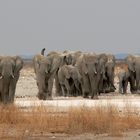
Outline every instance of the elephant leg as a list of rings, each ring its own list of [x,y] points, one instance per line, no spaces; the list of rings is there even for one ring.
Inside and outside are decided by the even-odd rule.
[[[53,88],[54,79],[52,79],[49,77],[50,78],[46,78],[46,83],[45,81],[46,85],[45,83],[46,89],[45,91],[46,95],[46,99],[48,100],[52,100],[52,96]]]
[[[103,79],[103,87],[102,90],[103,88],[103,93],[108,93],[109,89],[109,79],[107,75],[106,78]]]
[[[78,96],[78,93],[80,93],[80,87],[77,81],[74,80],[74,86],[75,92],[74,90],[75,96]]]
[[[96,88],[92,89],[93,91],[92,92],[91,99],[98,99],[97,90]]]
[[[7,104],[9,100],[9,86],[10,82],[9,84],[10,80],[8,79],[4,80],[3,79],[2,85],[2,89],[1,93],[3,94],[1,94],[2,102],[5,104]]]
[[[136,72],[136,91],[139,92],[140,88],[140,73],[138,72]]]
[[[96,78],[97,77],[90,76],[90,80],[91,88],[91,99],[98,99],[98,94],[97,96],[98,88],[98,82]]]
[[[0,80],[0,102],[2,102],[2,91],[1,93],[2,89],[2,84]]]
[[[0,102],[2,102],[2,95],[0,91]]]
[[[52,96],[52,90],[53,88],[54,78],[55,77],[51,76],[48,81],[48,92],[47,99],[49,97],[51,100]]]
[[[77,97],[79,95],[80,91],[78,88],[77,89],[75,85],[74,84],[73,91],[72,92],[74,97]]]
[[[81,96],[82,96],[82,86],[81,88],[82,85],[80,83],[80,91],[78,95]]]
[[[16,88],[17,80],[13,80],[10,82],[9,91],[9,102],[12,103],[14,102],[15,92]]]
[[[103,80],[103,85],[101,91],[101,92],[106,93],[110,92],[109,91],[109,83],[108,78],[107,78]],[[101,86],[100,84],[99,87]],[[100,79],[100,81],[101,81],[101,80]],[[99,83],[100,83],[100,82],[99,81]]]
[[[119,79],[119,93],[123,94],[122,93],[123,83],[123,80],[121,79]]]
[[[115,92],[116,89],[113,83],[111,81],[109,86],[110,92]]]
[[[101,93],[105,93],[107,88],[107,82],[108,81],[104,80],[102,81],[101,80],[101,84],[103,82],[103,84],[101,85],[99,85],[99,92]],[[102,85],[103,85],[103,86],[102,87]]]
[[[127,94],[127,92],[128,80],[124,81],[123,89],[123,93],[126,94]]]
[[[82,83],[81,85],[83,98],[88,98],[90,93],[91,87],[90,86],[90,82],[88,77],[89,76],[84,74],[81,76],[83,76],[82,80],[83,78]]]
[[[71,95],[72,96],[76,96],[76,89],[74,83],[70,83]]]
[[[98,95],[101,95],[99,94],[106,92],[104,91],[105,87],[104,89],[106,82],[103,78],[103,76],[102,76],[98,79],[100,79],[99,82],[100,84],[98,86]]]
[[[66,96],[65,90],[65,86],[62,84],[61,83],[61,88],[63,96]]]
[[[96,88],[92,89],[93,91],[92,92],[91,99],[98,99],[97,90]]]
[[[56,91],[56,95],[61,96],[62,96],[62,92],[61,87],[59,82],[58,75],[56,75],[55,78],[55,85]]]
[[[45,75],[38,74],[37,76],[37,80],[36,83],[37,81],[38,91],[38,98],[41,100],[46,100],[47,93],[46,90],[47,92],[46,85]]]
[[[1,97],[2,101],[2,103],[5,103],[6,98],[5,100],[5,95],[2,91]]]
[[[111,75],[109,78],[109,86],[110,92],[114,92],[116,89],[114,85],[114,77]]]
[[[7,104],[9,99],[8,97],[9,97],[8,93],[10,92],[8,92],[9,88],[8,90],[4,90],[2,94],[2,102],[5,104]]]
[[[77,88],[76,86],[75,89],[75,97],[79,96],[80,94],[81,96],[81,92],[80,87]]]
[[[75,94],[76,89],[75,88],[74,82],[72,78],[71,78],[67,80],[67,86],[69,89],[69,96],[74,96]]]
[[[135,84],[135,80],[134,76],[131,76],[129,79],[130,85],[130,89],[131,93],[135,93],[136,89]]]
[[[65,86],[67,90],[67,96],[70,97],[71,95],[71,89],[69,83],[67,79],[65,79]]]

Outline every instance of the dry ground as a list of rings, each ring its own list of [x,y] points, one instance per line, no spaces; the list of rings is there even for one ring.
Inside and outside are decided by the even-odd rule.
[[[103,95],[99,97],[99,100],[86,100],[80,97],[74,98],[61,98],[55,97],[55,89],[53,95],[55,100],[51,101],[39,101],[36,97],[38,89],[36,85],[35,76],[32,66],[32,62],[26,62],[24,67],[21,71],[21,75],[17,85],[16,94],[15,104],[18,108],[18,110],[13,108],[9,110],[16,110],[15,111],[13,116],[13,111],[6,110],[2,108],[0,110],[0,115],[1,119],[0,126],[1,124],[0,131],[0,140],[3,139],[41,140],[50,140],[54,139],[59,140],[95,140],[93,139],[102,140],[120,140],[124,139],[131,140],[139,140],[140,138],[140,95],[131,95],[129,89],[128,92],[129,94],[127,96],[118,94],[118,82],[117,73],[125,66],[123,63],[119,63],[116,67],[115,72],[116,77],[115,78],[115,85],[117,88],[115,93]],[[98,112],[92,111],[94,112],[84,112],[85,110],[81,112],[77,112],[80,110],[75,110],[74,115],[71,116],[69,123],[69,127],[58,129],[62,131],[48,130],[48,123],[46,128],[47,119],[53,126],[57,125],[61,122],[65,126],[63,123],[66,118],[62,118],[69,115],[69,109],[72,107],[77,108],[77,107],[83,108],[88,107],[85,109],[89,108],[99,109]],[[32,106],[34,109],[34,106],[42,106],[46,108],[49,108],[43,117],[41,116],[42,112],[32,112]],[[97,120],[93,120],[94,117],[91,117],[85,124],[85,120],[88,120],[89,115],[96,116]],[[50,119],[46,118],[46,114],[50,113],[51,115]],[[86,127],[87,124],[88,131],[86,133],[86,129],[80,129]],[[55,120],[55,124],[51,123],[52,119]],[[2,111],[6,112],[4,117]],[[104,128],[100,127],[104,124],[105,126]],[[67,130],[73,130],[68,133]],[[113,118],[109,116],[113,114]],[[90,124],[94,122],[94,125],[90,125]],[[110,126],[109,124],[105,122],[110,122]],[[95,125],[97,128],[92,127]],[[113,107],[113,113],[111,107]],[[86,116],[82,115],[86,113]],[[97,118],[101,117],[101,119],[97,119]],[[102,120],[102,117],[106,119]],[[95,124],[95,122],[100,122]],[[81,117],[81,121],[79,121]],[[60,129],[64,129],[63,131]]]

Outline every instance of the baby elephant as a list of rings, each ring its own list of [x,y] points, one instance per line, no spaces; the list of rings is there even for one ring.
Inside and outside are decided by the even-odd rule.
[[[119,93],[121,93],[126,94],[127,92],[128,81],[129,82],[130,82],[130,78],[129,80],[130,76],[129,71],[128,70],[124,70],[124,69],[118,74],[119,82]]]
[[[65,96],[70,96],[75,93],[72,93],[74,88],[77,90],[75,91],[81,94],[81,80],[82,78],[78,70],[75,66],[69,65],[64,65],[59,69],[58,74],[58,79],[62,90],[62,94]]]

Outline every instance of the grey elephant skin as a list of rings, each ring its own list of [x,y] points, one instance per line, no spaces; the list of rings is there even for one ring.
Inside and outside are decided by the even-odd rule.
[[[98,98],[97,95],[99,91],[99,86],[100,80],[103,81],[100,79],[104,79],[102,77],[104,73],[105,69],[104,70],[105,66],[105,64],[104,66],[106,59],[105,61],[104,56],[107,57],[104,55],[99,55],[101,56],[94,54],[85,54],[81,55],[77,61],[75,66],[77,67],[82,77],[82,85],[81,83],[83,97],[86,98],[90,96],[92,96],[90,97],[96,99]]]
[[[35,56],[33,62],[34,60],[34,67],[37,79],[37,83],[39,91],[38,94],[39,99],[43,99],[46,100],[49,96],[52,97],[52,89],[54,84],[55,84],[56,92],[56,96],[70,95],[74,96],[81,95],[86,98],[91,96],[91,98],[97,99],[99,94],[103,92],[104,90],[104,80],[106,80],[107,87],[114,87],[114,59],[113,55],[110,55],[111,58],[113,58],[112,61],[108,61],[108,59],[110,60],[108,55],[104,54],[86,53],[85,53],[78,51],[74,52],[70,51],[59,52],[53,51],[44,56],[44,53],[45,49],[42,49],[41,54]],[[69,76],[64,74],[66,74],[66,70],[69,71],[77,73],[74,71],[78,70],[79,75],[81,75],[81,80],[79,85],[78,87],[75,81],[79,79],[70,75],[73,73],[69,73],[68,72]]]
[[[139,92],[140,92],[140,57],[138,56],[128,55],[125,59],[126,63],[128,66],[129,71],[130,75],[130,89],[132,93]]]
[[[82,52],[80,51],[73,52],[71,51],[64,51],[63,53],[66,57],[66,63],[67,65],[71,65],[75,66],[76,63],[79,57],[81,56]]]
[[[60,67],[64,65],[66,63],[65,60],[66,56],[62,54],[57,52],[51,52],[46,56],[44,56],[40,54],[34,56],[33,60],[34,68],[35,73],[37,78],[37,85],[39,90],[38,94],[38,98],[41,99],[45,100],[48,99],[52,99],[52,91],[54,80],[55,80],[56,93],[59,95],[62,95],[60,85],[58,79],[58,74],[57,74]]]
[[[58,70],[64,65],[72,65],[74,66],[77,60],[80,56],[82,52],[78,51],[74,52],[69,51],[59,52],[51,51],[53,52],[48,53],[46,57],[51,60],[51,66],[52,80],[53,82],[55,78],[55,82],[56,92],[58,96],[62,96],[63,95],[60,84],[58,78]]]
[[[58,72],[59,68],[66,64],[67,64],[66,58],[66,54],[64,54],[60,52],[53,52],[55,51],[51,52],[45,57],[51,62],[51,72],[50,70],[51,75],[50,79],[51,83],[50,86],[51,84],[50,89],[50,91],[52,94],[53,82],[55,85],[57,96],[62,96],[62,93],[60,84],[58,78]],[[55,79],[55,83],[54,81]]]
[[[60,83],[63,95],[64,96],[77,96],[82,94],[81,91],[81,82],[82,78],[77,68],[78,67],[75,67],[71,65],[64,65],[59,69],[58,74],[59,83]]]
[[[129,69],[125,69],[121,70],[118,74],[119,84],[119,93],[123,94],[127,94],[128,81],[129,83],[130,81],[130,74],[128,70]]]
[[[42,55],[40,54],[36,55],[35,55],[33,59],[34,69],[34,71],[36,75],[36,81],[38,88],[38,95],[37,95],[40,100],[46,100],[47,98],[51,98],[51,95],[48,88],[49,84],[50,75],[51,65],[50,61]]]
[[[14,101],[15,91],[16,89],[16,85],[20,75],[20,70],[22,69],[23,65],[23,60],[18,56],[13,57],[7,56],[3,57],[0,57],[0,101],[5,104],[9,103],[13,103]]]
[[[104,84],[103,87],[104,91],[102,91],[106,93],[107,92],[114,92],[116,88],[115,89],[114,82],[114,73],[116,60],[115,62],[115,56],[111,54],[107,54],[106,57],[107,55],[107,61],[105,65],[105,75],[103,83]]]

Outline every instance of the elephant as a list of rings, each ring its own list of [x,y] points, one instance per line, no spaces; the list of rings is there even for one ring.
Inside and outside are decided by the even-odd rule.
[[[59,68],[60,68],[64,65],[72,65],[74,66],[78,58],[82,53],[83,52],[77,51],[76,52],[68,51],[67,50],[63,52],[57,52],[53,51],[47,54],[47,57],[52,60],[52,68],[53,78],[51,79],[55,79],[55,83],[56,91],[59,96],[62,96],[62,93],[61,90],[62,92],[58,78],[58,72]]]
[[[139,56],[135,56],[135,67],[136,81],[136,89],[137,93],[140,93],[140,56],[138,57]]]
[[[100,76],[97,76],[101,74],[100,73],[98,70],[99,68],[98,64],[99,66],[99,59],[97,55],[91,54],[84,54],[82,55],[81,55],[77,61],[75,66],[77,67],[82,77],[82,81],[81,85],[82,89],[82,93],[84,98],[88,98],[90,94],[91,96],[91,98],[97,99],[98,98],[97,93],[98,93],[99,81]]]
[[[107,57],[107,61],[105,65],[105,75],[103,83],[104,83],[103,88],[104,86],[104,92],[114,92],[116,88],[115,89],[114,82],[114,77],[115,63],[115,56],[111,54],[108,54]]]
[[[96,79],[97,83],[98,87],[97,86],[99,96],[100,94],[100,93],[104,92],[104,79],[106,79],[106,67],[107,59],[108,59],[106,54],[102,53],[103,54],[99,54],[97,55],[98,59],[97,72],[98,72],[97,77],[97,81]]]
[[[34,69],[37,79],[37,83],[39,91],[38,96],[39,99],[43,99],[44,100],[48,99],[52,99],[52,91],[54,80],[55,80],[56,91],[58,95],[62,95],[60,85],[58,79],[58,75],[57,75],[59,68],[65,64],[66,63],[65,60],[66,57],[63,54],[55,52],[51,52],[46,56],[41,55],[43,54],[38,54],[34,56],[33,61],[34,65]]]
[[[51,52],[47,55],[47,59],[50,60],[51,64],[51,69],[50,74],[51,72],[51,77],[50,77],[52,82],[51,83],[53,83],[54,80],[55,82],[55,86],[57,95],[62,96],[62,94],[60,84],[58,78],[58,72],[59,68],[66,64],[67,64],[66,58],[66,54],[65,54],[58,52]],[[53,84],[51,84],[50,90],[51,88],[52,90]]]
[[[52,84],[49,81],[50,76],[51,64],[49,60],[47,58],[40,54],[38,54],[34,56],[33,61],[34,67],[34,71],[36,75],[36,80],[38,88],[39,92],[38,90],[38,95],[37,95],[40,100],[52,99],[52,97],[50,93],[49,88],[48,89],[49,84]]]
[[[130,75],[130,89],[132,93],[139,92],[140,90],[140,57],[138,56],[128,55],[125,59],[126,63],[128,66],[129,71]]]
[[[60,83],[63,95],[65,96],[68,95],[66,96],[70,96],[75,93],[73,93],[71,92],[74,92],[73,89],[75,86],[77,92],[78,91],[80,94],[81,90],[81,78],[82,78],[77,68],[71,65],[64,65],[59,69],[58,74],[59,83]],[[74,96],[78,96],[77,95],[75,92],[76,95]]]
[[[23,65],[23,59],[22,61],[21,57],[17,56],[12,56],[14,57],[8,56],[1,56],[0,59],[0,101],[5,104],[12,103],[14,102],[15,93],[17,81],[18,81],[20,74],[20,70],[22,69]]]
[[[88,73],[86,69],[86,72],[83,66],[84,65],[85,65],[84,57],[85,57],[83,53],[78,59],[75,65],[78,69],[80,74],[82,77],[81,85],[82,89],[82,95],[84,98],[88,98],[90,94],[91,89],[90,85],[90,81],[89,81],[87,73]]]
[[[130,82],[130,74],[128,70],[124,69],[122,70],[118,73],[119,85],[119,93],[123,94],[127,94],[127,90],[128,82]]]

